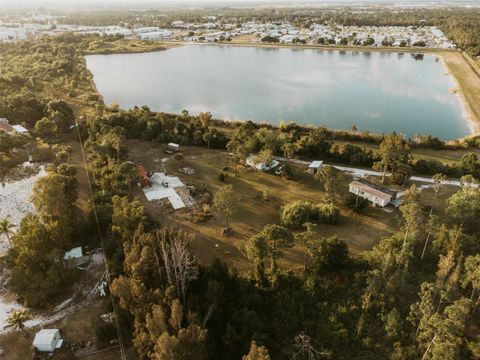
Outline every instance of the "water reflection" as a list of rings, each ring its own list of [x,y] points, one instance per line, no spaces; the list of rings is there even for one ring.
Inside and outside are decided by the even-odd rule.
[[[193,113],[210,110],[215,117],[229,119],[248,119],[277,123],[284,118],[304,124],[324,124],[333,128],[350,128],[353,122],[360,129],[375,132],[389,132],[395,130],[411,136],[416,133],[428,133],[447,139],[457,138],[468,133],[469,129],[461,114],[461,108],[457,96],[449,93],[448,89],[455,86],[451,78],[443,75],[444,70],[433,55],[410,56],[400,53],[361,51],[326,51],[315,49],[302,50],[298,49],[192,45],[155,53],[120,55],[101,55],[87,56],[87,65],[94,75],[94,80],[106,103],[117,102],[124,108],[146,104],[156,111],[177,112],[186,109]]]

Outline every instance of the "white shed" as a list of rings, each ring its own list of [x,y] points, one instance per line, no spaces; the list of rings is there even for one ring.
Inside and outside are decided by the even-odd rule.
[[[323,161],[312,161],[312,162],[308,167],[308,172],[312,174],[316,174],[319,170],[321,167],[323,163]]]
[[[43,352],[52,352],[56,349],[58,349],[62,346],[63,340],[60,335],[59,329],[43,329],[36,333],[33,343],[33,345],[38,351]]]
[[[175,143],[168,143],[167,145],[167,149],[171,151],[178,151],[180,149],[180,145]]]

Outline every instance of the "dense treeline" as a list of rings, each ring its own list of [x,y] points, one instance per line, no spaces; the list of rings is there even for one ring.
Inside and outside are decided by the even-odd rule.
[[[401,230],[392,236],[382,239],[374,249],[358,259],[350,257],[345,243],[339,238],[325,238],[314,223],[294,232],[280,225],[270,224],[246,243],[246,253],[252,264],[252,274],[249,278],[237,275],[218,261],[208,266],[199,266],[188,250],[188,235],[171,229],[162,229],[147,219],[140,202],[120,197],[104,176],[95,176],[97,192],[110,209],[110,218],[105,217],[102,225],[111,224],[111,228],[105,228],[113,251],[109,257],[118,276],[110,287],[125,311],[125,324],[139,357],[143,359],[180,359],[199,358],[237,359],[248,352],[253,340],[274,358],[287,359],[295,355],[305,359],[312,353],[317,358],[347,359],[351,358],[434,359],[473,359],[479,356],[479,340],[474,325],[478,318],[478,274],[480,190],[469,185],[474,180],[464,179],[466,185],[447,201],[445,211],[438,204],[427,210],[422,204],[414,188],[410,190],[401,209]],[[105,163],[92,163],[94,173],[103,171],[104,165],[125,159],[125,148],[112,147],[125,129],[119,125],[107,125],[101,121],[112,121],[111,115],[88,123],[90,156],[103,158]],[[278,267],[278,261],[286,248],[290,247],[297,241],[305,242],[307,247],[304,269],[299,275]],[[290,213],[303,204],[296,204],[284,209],[282,215],[284,223],[289,226]],[[311,205],[306,204],[306,219],[312,220]],[[402,143],[393,136],[391,141],[399,147]],[[127,181],[121,193],[128,196]]]

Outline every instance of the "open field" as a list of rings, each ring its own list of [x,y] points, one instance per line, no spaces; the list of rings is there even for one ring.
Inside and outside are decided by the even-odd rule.
[[[112,54],[133,53],[137,53],[159,51],[165,50],[179,45],[171,42],[167,43],[149,40],[127,39],[123,39],[116,41],[110,42],[100,41],[96,44],[95,42],[91,43],[88,49],[83,50],[84,55],[99,54]]]
[[[159,202],[147,202],[142,190],[136,187],[134,193],[145,205],[147,213],[155,220],[166,226],[178,226],[196,235],[191,244],[193,251],[202,263],[208,263],[217,256],[242,272],[251,270],[251,265],[242,252],[248,238],[270,223],[278,223],[280,206],[294,200],[307,200],[315,203],[327,201],[319,183],[309,174],[304,173],[305,169],[297,168],[295,180],[288,180],[274,174],[264,173],[240,166],[236,177],[227,152],[193,147],[182,148],[183,160],[175,160],[171,157],[168,161],[162,162],[167,156],[163,153],[164,145],[154,143],[129,140],[127,144],[130,160],[142,164],[150,171],[166,171],[170,175],[179,176],[184,183],[198,187],[205,185],[209,191],[214,192],[223,184],[218,178],[220,171],[228,166],[228,177],[225,184],[232,184],[237,194],[239,201],[238,211],[230,221],[235,233],[228,238],[220,233],[225,224],[223,215],[215,213],[209,220],[195,224],[188,219],[189,210],[185,209],[176,212],[170,207],[162,207]],[[390,212],[377,208],[369,207],[365,213],[354,216],[350,210],[343,208],[341,220],[338,225],[321,225],[321,231],[325,236],[338,235],[347,242],[353,255],[357,255],[373,246],[384,236],[388,236],[398,230],[398,209]],[[281,264],[291,269],[300,269],[303,263],[304,247],[301,243],[288,250]],[[440,194],[438,205],[459,188],[445,187]],[[432,189],[422,191],[422,197],[427,205],[434,194]],[[192,167],[195,171],[195,175],[186,175],[178,171],[181,167]],[[345,176],[342,186],[346,195],[351,177]],[[268,200],[264,200],[263,193],[266,189],[268,193]]]
[[[465,154],[469,152],[476,152],[480,157],[480,149],[468,149],[448,150],[450,149],[442,150],[437,150],[425,148],[412,148],[411,150],[413,158],[416,160],[420,159],[433,160],[437,160],[442,162],[446,164],[456,164],[460,162],[461,157]],[[351,141],[335,140],[334,143],[337,144],[350,144],[359,146],[375,152],[379,150],[379,145],[365,142],[357,141]]]

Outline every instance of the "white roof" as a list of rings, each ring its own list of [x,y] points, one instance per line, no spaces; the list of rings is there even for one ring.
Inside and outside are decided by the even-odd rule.
[[[41,329],[40,331],[36,333],[33,343],[34,346],[39,345],[51,345],[56,335],[59,331],[59,329]]]
[[[21,125],[12,125],[13,129],[19,133],[28,133],[28,130],[24,127]]]
[[[152,184],[150,187],[142,188],[148,201],[156,200],[159,199],[168,198],[173,208],[176,209],[184,208],[186,205],[176,191],[175,188],[185,186],[178,177],[174,177],[165,175],[165,173],[154,173],[150,179]]]
[[[78,258],[83,256],[82,248],[80,247],[75,247],[65,253],[64,258],[64,260],[67,260],[71,258]]]
[[[323,161],[312,161],[312,162],[309,166],[309,168],[317,168],[321,167],[321,166],[323,163]]]

